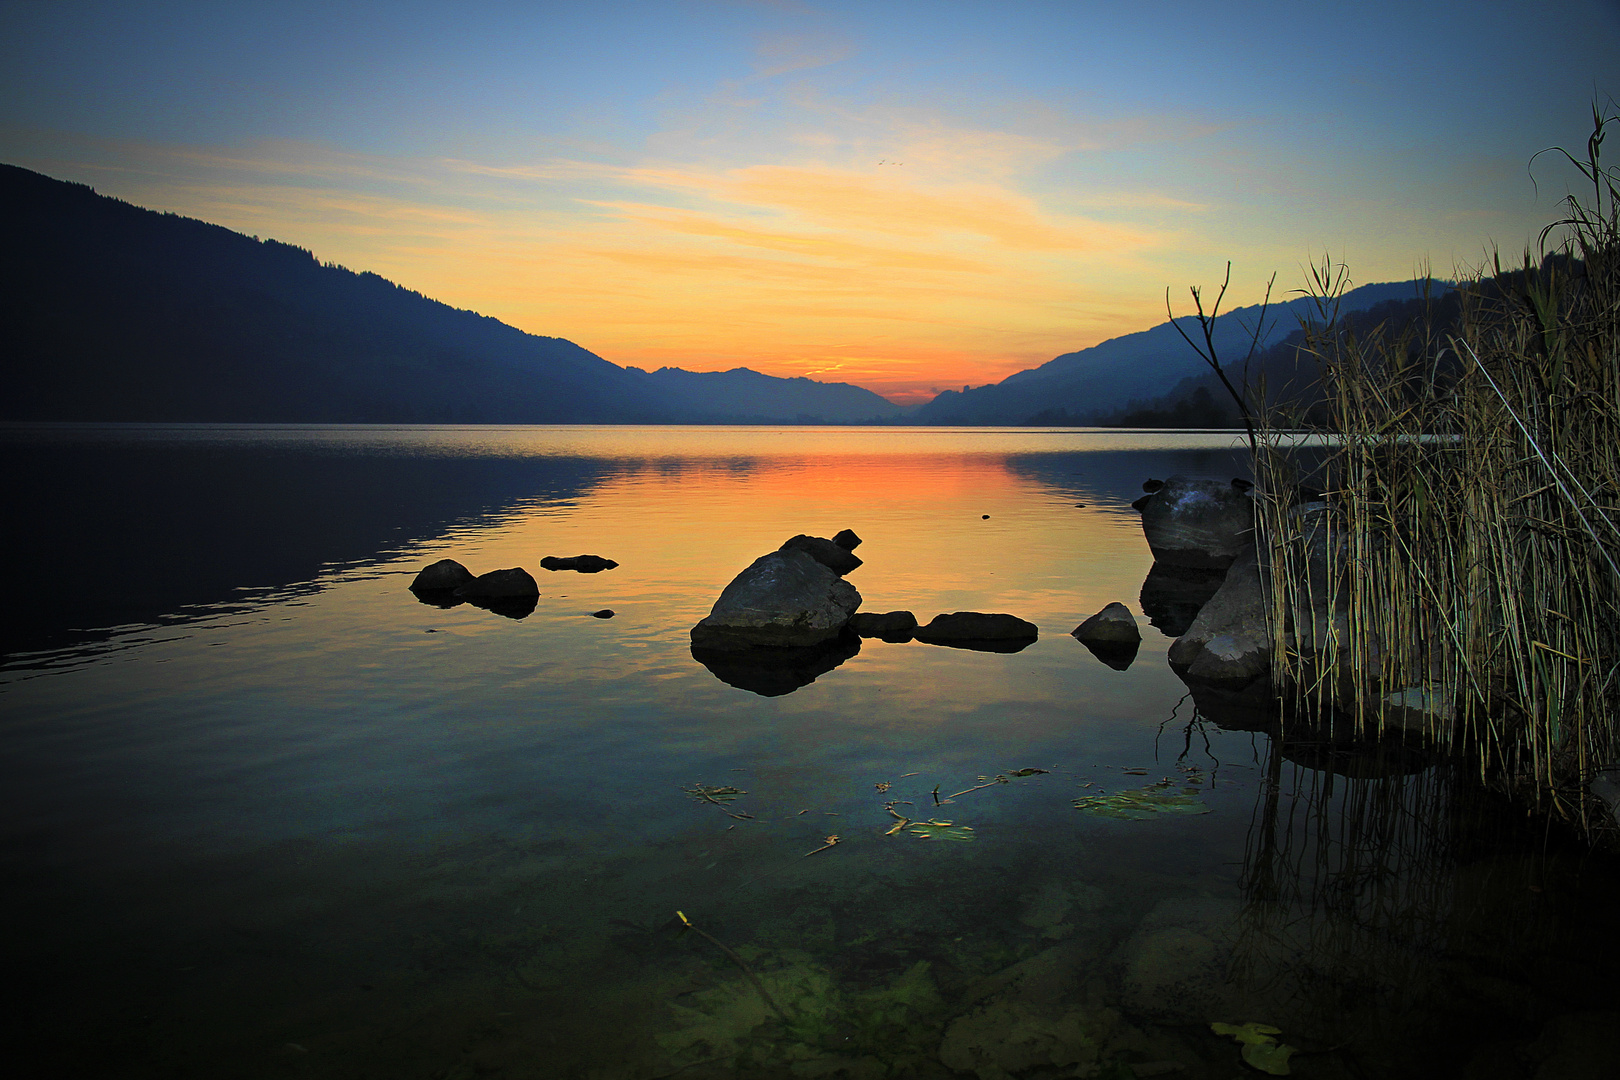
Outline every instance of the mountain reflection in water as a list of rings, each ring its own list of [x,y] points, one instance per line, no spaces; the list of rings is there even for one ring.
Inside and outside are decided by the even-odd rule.
[[[1150,558],[1130,505],[1147,476],[1241,473],[1230,436],[1024,430],[202,428],[5,429],[8,458],[25,469],[30,527],[7,532],[12,558],[30,569],[1,681],[0,835],[9,868],[8,971],[28,992],[9,1059],[27,1075],[413,1077],[1024,1076],[1161,1074],[1228,1079],[1245,1067],[1209,1022],[1274,1024],[1310,1077],[1575,1076],[1604,1022],[1615,950],[1613,862],[1564,847],[1458,775],[1421,757],[1382,760],[1278,728],[1262,701],[1194,701],[1165,664],[1166,635],[1147,633],[1133,662],[1117,671],[1067,635],[1082,617],[1118,600],[1146,615]],[[687,633],[737,571],[797,532],[826,535],[846,526],[861,534],[863,611],[1007,611],[1038,625],[1041,639],[1013,654],[857,640],[784,663],[694,654]],[[453,557],[476,574],[585,551],[618,561],[610,575],[537,574],[541,595],[523,619],[419,602],[407,588],[423,565]],[[1088,813],[1111,797],[1136,816]]]

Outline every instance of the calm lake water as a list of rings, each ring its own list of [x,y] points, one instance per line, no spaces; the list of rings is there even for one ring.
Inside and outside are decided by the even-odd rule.
[[[1421,758],[1372,763],[1204,720],[1164,661],[1169,639],[1140,616],[1150,558],[1132,502],[1147,477],[1246,473],[1231,434],[959,429],[182,427],[0,427],[12,495],[5,549],[14,579],[0,675],[0,826],[6,870],[8,981],[26,997],[6,1056],[40,1076],[473,1078],[1239,1076],[1248,1068],[1209,1022],[1275,1024],[1300,1076],[1584,1076],[1587,1047],[1609,1048],[1615,1032],[1615,869]],[[729,683],[693,658],[687,633],[737,571],[793,534],[859,533],[863,611],[1009,611],[1040,626],[1040,641],[1012,655],[873,640],[796,691],[768,696]],[[535,573],[542,596],[526,617],[419,603],[407,587],[417,569],[438,559]],[[1138,612],[1145,643],[1125,671],[1103,664],[1067,633],[1112,600]],[[540,558],[584,553],[619,561],[595,575],[541,571]]]

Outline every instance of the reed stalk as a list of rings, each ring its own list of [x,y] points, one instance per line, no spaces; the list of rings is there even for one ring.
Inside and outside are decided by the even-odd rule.
[[[1585,158],[1559,151],[1590,185],[1542,235],[1539,260],[1526,253],[1520,268],[1477,272],[1461,283],[1462,319],[1449,327],[1427,321],[1349,333],[1330,318],[1308,327],[1306,350],[1320,373],[1314,409],[1264,409],[1256,432],[1257,534],[1267,557],[1275,677],[1301,707],[1333,710],[1377,730],[1414,726],[1435,744],[1469,750],[1486,780],[1585,825],[1600,821],[1585,792],[1594,770],[1620,759],[1620,213],[1620,174],[1599,159],[1603,134],[1619,118],[1595,112]],[[1311,269],[1319,311],[1330,313],[1346,279],[1328,263]],[[1302,430],[1329,444],[1328,451],[1306,466],[1293,448]],[[1319,502],[1300,498],[1303,484],[1326,492]]]

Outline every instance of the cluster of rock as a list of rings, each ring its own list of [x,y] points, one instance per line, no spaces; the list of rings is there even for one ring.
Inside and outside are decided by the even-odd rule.
[[[444,608],[453,607],[466,602],[518,620],[534,611],[540,592],[536,579],[522,567],[497,569],[478,576],[456,560],[446,558],[423,568],[412,581],[410,589],[421,602]],[[550,556],[541,559],[541,566],[549,570],[575,570],[585,573],[595,573],[618,566],[617,562],[595,555],[579,555],[567,559]],[[604,618],[613,616],[605,609],[591,614]]]
[[[1038,627],[1010,614],[970,612],[942,613],[923,626],[911,611],[857,612],[863,598],[843,577],[863,564],[854,551],[862,539],[847,528],[829,539],[801,534],[790,538],[777,550],[757,558],[724,588],[709,614],[691,629],[693,655],[725,682],[769,696],[791,692],[858,653],[863,637],[892,642],[916,641],[981,651],[1016,652],[1038,639]]]
[[[759,557],[724,588],[709,614],[691,629],[694,647],[712,650],[749,650],[763,647],[798,648],[816,646],[846,635],[892,641],[919,641],[1003,651],[1012,646],[1022,648],[1039,637],[1036,625],[1008,614],[969,612],[943,613],[921,626],[912,612],[857,613],[862,597],[843,577],[863,563],[853,552],[862,540],[847,528],[830,539],[800,534],[789,539],[778,550]]]

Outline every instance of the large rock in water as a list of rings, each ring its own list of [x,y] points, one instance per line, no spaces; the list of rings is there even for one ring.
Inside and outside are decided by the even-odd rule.
[[[1169,664],[1187,679],[1238,690],[1271,671],[1271,641],[1267,620],[1267,597],[1254,547],[1250,545],[1231,566],[1219,590],[1201,609],[1189,629],[1171,645],[1168,654]]]
[[[765,554],[740,573],[721,593],[709,615],[690,630],[694,646],[710,649],[742,649],[761,645],[784,646],[810,646],[838,636],[862,601],[858,591],[804,550],[790,549]]]
[[[1242,551],[1253,547],[1253,503],[1248,489],[1229,481],[1174,475],[1134,504],[1141,512],[1144,533],[1156,562],[1174,566],[1219,570],[1229,568]]]

